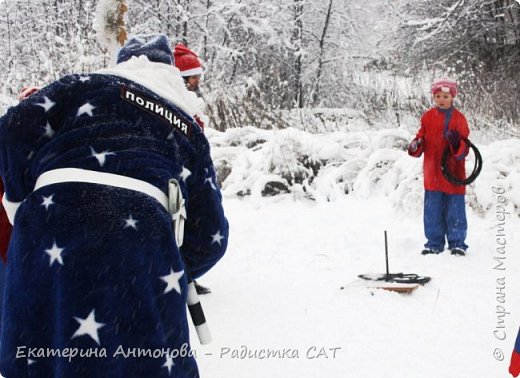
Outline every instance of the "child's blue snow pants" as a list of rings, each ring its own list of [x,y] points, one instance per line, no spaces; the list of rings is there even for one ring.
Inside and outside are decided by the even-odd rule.
[[[467,231],[467,222],[465,208],[465,199],[463,194],[448,194],[438,191],[430,191],[426,190],[424,201],[424,228],[427,241],[424,247],[440,252],[444,250],[445,240],[447,239],[449,249],[458,248],[465,250],[469,247],[465,243]]]

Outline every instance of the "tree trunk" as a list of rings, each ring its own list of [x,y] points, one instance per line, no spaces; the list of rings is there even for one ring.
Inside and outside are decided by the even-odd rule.
[[[207,0],[206,5],[206,6],[205,27],[203,39],[202,53],[203,61],[207,62],[208,54],[208,38],[207,36],[209,28],[209,17],[211,5],[211,1]]]
[[[294,0],[294,24],[295,26],[293,30],[292,41],[295,47],[294,68],[294,103],[299,108],[304,108],[303,93],[302,62],[302,49],[303,27],[303,0]]]
[[[319,43],[319,54],[317,71],[315,89],[313,93],[313,105],[317,105],[319,101],[320,91],[320,84],[323,70],[324,60],[325,46],[325,42],[327,34],[327,31],[329,27],[332,10],[333,0],[329,0],[326,16],[321,36]]]

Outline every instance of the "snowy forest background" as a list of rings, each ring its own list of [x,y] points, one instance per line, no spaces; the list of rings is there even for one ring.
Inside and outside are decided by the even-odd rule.
[[[240,374],[245,377],[343,377],[370,378],[384,374],[388,377],[505,377],[520,318],[519,242],[520,238],[520,0],[368,0],[127,0],[129,35],[161,32],[197,51],[206,66],[202,89],[211,121],[205,132],[212,147],[212,157],[218,172],[231,231],[227,255],[216,268],[203,277],[203,284],[212,288],[212,294],[203,299],[214,341],[209,347],[195,344],[202,376],[225,377]],[[423,195],[422,160],[408,157],[406,147],[418,128],[420,114],[433,105],[429,91],[431,80],[445,76],[458,80],[461,88],[455,102],[469,120],[470,138],[478,147],[484,160],[481,176],[467,188],[466,201],[469,221],[468,256],[459,260],[447,252],[439,256],[421,256]],[[66,74],[91,72],[110,65],[109,53],[102,50],[93,28],[96,0],[0,0],[0,115],[17,102],[16,96],[23,85],[44,85]],[[392,272],[415,272],[433,277],[432,282],[409,296],[348,286],[362,272],[383,272],[382,232],[388,230]],[[291,360],[226,359],[217,357],[224,347],[243,348],[299,349],[303,353],[309,346],[342,347],[339,358],[322,361],[305,359]],[[498,342],[492,331],[506,328],[508,339]],[[507,237],[507,251],[496,243],[499,232]],[[407,354],[395,345],[420,345]],[[501,208],[507,208],[507,220],[498,223]],[[473,168],[472,153],[466,167]],[[502,348],[501,360],[494,352]]]
[[[429,85],[432,79],[447,75],[461,82],[458,104],[467,114],[473,129],[485,129],[504,137],[518,135],[517,121],[520,111],[520,4],[514,0],[443,0],[435,2],[424,0],[375,0],[363,3],[347,0],[289,0],[285,1],[217,0],[130,0],[127,26],[131,34],[163,32],[174,40],[183,42],[201,55],[206,71],[203,88],[213,126],[217,130],[246,126],[277,129],[293,126],[312,131],[329,130],[353,117],[343,109],[356,109],[372,128],[398,126],[408,116],[416,117],[430,105]],[[96,2],[89,0],[2,0],[0,4],[0,49],[1,69],[0,111],[13,104],[20,88],[25,85],[43,85],[71,72],[90,72],[110,65],[108,54],[102,51],[92,26]]]
[[[126,26],[130,36],[143,33],[166,33],[173,41],[181,41],[199,53],[206,69],[202,86],[211,127],[206,129],[224,195],[262,197],[289,193],[294,198],[331,201],[353,193],[358,197],[368,198],[376,194],[390,197],[394,208],[417,214],[422,207],[421,161],[407,157],[405,149],[417,129],[421,113],[433,105],[429,88],[433,79],[448,76],[461,82],[456,104],[469,120],[472,141],[478,145],[484,158],[482,177],[468,188],[467,203],[481,217],[493,207],[489,187],[498,179],[514,194],[520,187],[520,153],[518,148],[520,100],[520,0],[445,0],[438,2],[423,0],[374,0],[362,3],[348,0],[293,0],[289,1],[211,0],[130,0]],[[95,31],[96,0],[0,0],[0,51],[1,67],[0,112],[17,103],[16,96],[23,85],[42,86],[66,74],[91,72],[111,65],[110,53],[102,48]],[[512,195],[513,211],[520,216],[520,198]],[[468,169],[474,166],[470,155]]]

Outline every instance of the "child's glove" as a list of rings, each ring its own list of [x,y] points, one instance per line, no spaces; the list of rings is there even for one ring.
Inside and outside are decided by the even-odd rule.
[[[511,361],[509,369],[509,373],[514,377],[518,377],[520,373],[520,353],[513,351],[511,359]]]
[[[419,147],[422,143],[423,142],[422,138],[417,138],[419,139],[414,139],[410,144],[408,148],[408,149],[411,153],[415,153]]]
[[[423,152],[423,139],[421,138],[415,138],[410,144],[408,147],[408,154],[413,157],[417,158],[421,156]]]
[[[204,122],[199,116],[195,115],[194,118],[197,124],[201,127],[202,131],[204,131],[204,126],[205,126]]]
[[[25,99],[31,95],[31,94],[35,93],[41,89],[38,87],[30,86],[28,87],[23,87],[17,97],[18,100],[21,101]]]
[[[448,141],[452,147],[452,148],[456,150],[459,148],[460,140],[461,138],[459,133],[455,130],[451,130],[447,131],[445,136]]]

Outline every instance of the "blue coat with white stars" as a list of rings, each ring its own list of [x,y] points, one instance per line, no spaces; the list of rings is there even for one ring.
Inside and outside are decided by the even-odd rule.
[[[207,139],[192,118],[172,103],[144,86],[121,77],[103,74],[92,74],[88,76],[71,75],[51,84],[10,109],[0,120],[0,176],[4,179],[6,202],[17,209],[8,253],[0,352],[0,373],[11,377],[198,377],[198,368],[190,350],[186,309],[187,272],[196,278],[208,271],[223,255],[227,245],[228,229]],[[178,250],[173,232],[171,216],[157,200],[142,192],[99,184],[72,182],[57,183],[34,190],[36,179],[44,172],[61,168],[76,168],[117,174],[148,182],[166,193],[169,178],[178,178],[186,201],[187,217],[183,246]],[[172,121],[177,118],[182,120],[182,127]]]

